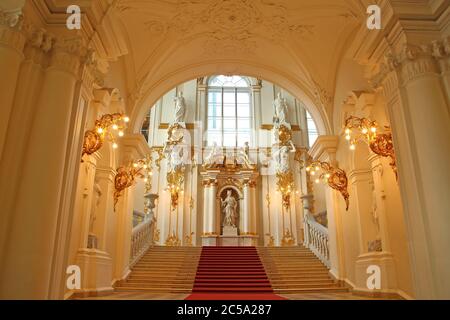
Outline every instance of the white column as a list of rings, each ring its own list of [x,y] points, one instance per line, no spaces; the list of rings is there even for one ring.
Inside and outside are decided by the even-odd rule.
[[[80,65],[79,53],[82,47],[77,43],[59,41],[53,49],[51,63],[46,71],[40,92],[39,98],[36,103],[38,116],[34,119],[24,165],[22,169],[22,177],[16,200],[16,206],[9,227],[9,236],[5,253],[2,259],[4,263],[1,276],[1,296],[6,296],[10,298],[47,298],[50,290],[49,283],[52,276],[52,267],[58,231],[58,221],[64,218],[59,216],[60,199],[64,176],[66,153],[70,125],[69,121],[73,107],[75,86]],[[23,290],[24,286],[33,289]]]
[[[374,199],[376,202],[376,207],[379,224],[379,234],[381,239],[383,251],[391,252],[390,241],[388,233],[387,226],[385,202],[384,198],[385,198],[382,173],[384,169],[381,161],[380,156],[374,154],[369,157],[369,161],[371,164],[374,189],[373,191],[375,194]]]
[[[28,141],[33,120],[36,113],[36,101],[40,93],[40,86],[43,80],[43,68],[41,64],[46,57],[42,48],[43,43],[46,38],[43,30],[38,33],[33,34],[27,44],[25,61],[23,61],[18,75],[19,79],[16,90],[16,94],[10,116],[2,117],[0,121],[7,120],[11,123],[20,123],[21,125],[9,126],[6,133],[6,139],[3,146],[3,154],[0,159],[0,177],[8,176],[8,179],[0,179],[0,202],[2,205],[2,214],[0,214],[0,261],[3,254],[4,244],[9,224],[9,220],[13,218],[14,202],[16,197],[17,189],[20,183],[23,166],[26,157],[25,153],[28,146]],[[4,128],[8,128],[6,122]],[[6,60],[0,59],[1,63]]]
[[[359,254],[368,253],[368,242],[376,239],[377,235],[376,226],[372,214],[373,207],[372,203],[373,199],[372,180],[372,172],[364,170],[353,170],[348,173],[349,184],[349,188],[352,188],[352,206],[355,210],[351,210],[356,214],[357,220],[357,229],[359,241]]]
[[[250,210],[249,215],[250,213],[250,232],[254,235],[258,234],[257,233],[257,209],[256,188],[256,183],[255,181],[251,181],[249,185],[250,189],[250,195],[251,203]]]
[[[244,200],[243,198],[242,219],[242,226],[243,230],[241,230],[241,234],[249,235],[250,231],[250,202],[251,202],[250,195],[249,185],[248,183],[244,183],[243,188],[243,194]]]
[[[0,21],[0,68],[1,72],[0,83],[0,104],[2,107],[2,114],[0,118],[0,160],[2,156],[12,108],[16,91],[16,87],[21,63],[24,57],[23,52],[25,41],[25,37],[20,30],[21,24],[20,17],[18,13],[11,14],[7,13],[3,13],[0,8],[0,15],[4,15]]]
[[[344,250],[343,231],[341,219],[341,211],[343,199],[339,193],[333,189],[327,186],[325,193],[326,204],[328,223],[330,262],[330,271],[336,279],[340,279],[344,277],[345,270],[344,265]],[[337,166],[336,159],[336,152],[339,141],[339,137],[335,136],[320,136],[312,147],[309,152],[313,159],[329,162],[332,166]]]
[[[108,236],[112,234],[114,230],[109,230],[108,226],[115,225],[110,222],[116,220],[116,214],[113,209],[114,180],[116,172],[111,168],[98,167],[96,171],[96,178],[102,192],[95,223],[94,232],[98,240],[98,249],[111,253],[112,249],[108,240]]]
[[[259,146],[259,128],[261,125],[261,91],[262,85],[259,83],[255,85],[252,85],[252,98],[253,116],[254,114],[253,123],[254,132],[253,137],[253,146]]]
[[[389,72],[385,74],[382,84],[387,101],[392,128],[398,167],[399,181],[408,232],[410,254],[416,298],[450,298],[450,254],[448,254],[448,245],[450,241],[450,199],[448,195],[450,176],[448,165],[450,161],[450,144],[445,142],[450,139],[450,115],[437,64],[430,54],[422,48],[406,45],[396,57],[396,64],[390,66]]]
[[[208,228],[210,233],[214,233],[217,234],[218,232],[216,229],[217,222],[216,213],[216,203],[217,185],[217,181],[212,181],[209,190],[209,216],[210,214]]]
[[[210,217],[209,206],[209,187],[210,189],[209,181],[204,181],[203,184],[203,189],[204,194],[203,199],[203,235],[204,235],[208,234],[209,230]]]
[[[134,186],[123,191],[123,194],[120,198],[116,206],[116,214],[118,215],[116,231],[116,246],[113,276],[115,281],[124,279],[129,272],[130,255],[133,212],[134,200]]]

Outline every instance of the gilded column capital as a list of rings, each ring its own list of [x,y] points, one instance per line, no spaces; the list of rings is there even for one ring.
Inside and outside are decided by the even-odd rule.
[[[23,18],[21,11],[13,12],[5,12],[0,9],[0,45],[6,46],[11,48],[21,53],[23,51],[25,44],[25,37],[23,33],[22,34]]]

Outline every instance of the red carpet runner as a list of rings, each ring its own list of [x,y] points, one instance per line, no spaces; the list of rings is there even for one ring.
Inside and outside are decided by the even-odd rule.
[[[203,247],[198,266],[192,293],[186,300],[275,300],[283,298],[274,294],[269,280],[266,274],[255,247]]]

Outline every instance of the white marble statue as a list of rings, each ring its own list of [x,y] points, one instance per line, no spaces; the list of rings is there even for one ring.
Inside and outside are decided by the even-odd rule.
[[[182,146],[178,145],[175,145],[170,148],[165,152],[167,152],[168,166],[168,172],[173,172],[177,170],[179,168],[184,165],[184,150]]]
[[[185,100],[183,96],[183,92],[180,91],[176,97],[174,98],[175,104],[175,123],[184,123],[185,119],[186,107]]]
[[[211,149],[209,153],[205,158],[205,165],[207,165],[220,164],[223,160],[222,152],[221,148],[219,148],[216,142],[213,142],[212,148]]]
[[[276,98],[273,104],[274,105],[275,113],[275,124],[281,125],[287,123],[287,119],[288,107],[286,101],[286,99],[282,97],[281,93],[278,93]]]
[[[286,146],[284,146],[280,148],[277,158],[277,172],[284,173],[288,172],[289,170],[289,148]]]
[[[249,143],[247,142],[245,142],[243,147],[239,150],[238,155],[238,163],[242,164],[243,163],[248,167],[252,167],[252,165],[250,161],[250,152]]]
[[[231,190],[229,190],[228,189],[226,198],[221,200],[222,207],[224,207],[223,211],[225,215],[223,223],[224,228],[225,227],[232,227],[236,228],[237,214],[237,205],[238,205],[237,201],[233,195]]]

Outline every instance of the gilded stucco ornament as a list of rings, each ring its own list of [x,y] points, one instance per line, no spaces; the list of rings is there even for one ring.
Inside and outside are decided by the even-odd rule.
[[[348,179],[345,171],[339,168],[335,168],[327,162],[314,161],[305,168],[310,177],[316,177],[315,183],[319,183],[322,181],[328,184],[331,188],[336,190],[340,192],[345,201],[346,205],[347,212],[349,208],[349,202],[348,183]]]
[[[396,161],[396,159],[391,131],[389,126],[384,127],[384,133],[380,132],[380,128],[376,121],[373,121],[366,118],[360,118],[353,116],[349,116],[345,122],[345,137],[347,141],[349,141],[351,150],[355,150],[358,141],[363,141],[369,146],[371,151],[380,156],[390,158],[390,165],[397,179],[398,179]]]
[[[121,113],[116,113],[112,114],[108,114],[104,115],[99,119],[95,121],[94,129],[85,132],[84,140],[83,144],[82,157],[87,154],[87,155],[91,155],[100,149],[103,145],[106,139],[107,140],[111,141],[114,149],[118,146],[115,140],[116,133],[121,138],[124,134],[125,124],[129,121],[128,117]]]
[[[137,178],[143,178],[144,176],[141,171],[142,171],[142,167],[135,167],[131,165],[129,166],[121,167],[117,169],[117,173],[114,180],[115,191],[114,192],[114,211],[116,208],[116,206],[121,195],[124,190],[134,185]]]

